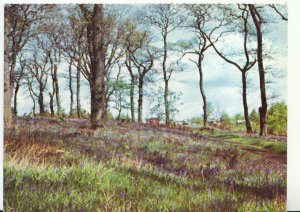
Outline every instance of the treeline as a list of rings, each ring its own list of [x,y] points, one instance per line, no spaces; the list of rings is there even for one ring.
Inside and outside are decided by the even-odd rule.
[[[254,5],[250,4],[222,5],[199,4],[195,5],[179,5],[163,4],[138,6],[128,5],[104,5],[100,4],[90,5],[77,5],[7,4],[5,8],[5,43],[4,80],[5,126],[9,127],[13,121],[13,114],[17,116],[17,95],[21,87],[27,90],[33,103],[33,115],[39,107],[39,114],[45,114],[45,96],[49,97],[49,107],[51,115],[61,116],[63,112],[61,101],[61,90],[59,81],[63,78],[68,79],[68,87],[70,94],[70,116],[81,117],[81,107],[80,96],[83,78],[88,82],[91,98],[91,109],[90,114],[91,124],[93,128],[105,126],[108,115],[109,108],[117,109],[119,119],[123,110],[130,109],[130,120],[142,122],[143,116],[144,89],[146,85],[161,80],[164,86],[160,91],[162,99],[153,106],[153,110],[159,111],[159,115],[163,116],[166,124],[170,124],[175,107],[176,95],[169,88],[170,82],[175,73],[186,69],[183,59],[188,59],[197,67],[199,74],[199,85],[203,108],[198,111],[203,113],[203,125],[208,126],[208,102],[204,86],[203,71],[203,64],[208,49],[213,49],[218,56],[228,63],[234,66],[241,74],[243,104],[245,125],[248,133],[253,131],[248,111],[247,92],[247,73],[254,68],[258,69],[261,101],[259,112],[260,134],[264,136],[267,132],[267,116],[266,71],[264,60],[271,57],[264,52],[263,39],[268,20],[277,21],[287,21],[286,14],[286,7],[281,5]],[[223,47],[230,44],[221,38],[229,34],[237,34],[243,38],[238,52],[227,51]],[[170,34],[177,30],[189,32],[194,38],[179,41],[174,43],[170,42]],[[67,63],[69,69],[62,68]],[[191,55],[198,59],[190,59]],[[10,109],[13,101],[13,110]],[[158,110],[163,106],[163,111]]]

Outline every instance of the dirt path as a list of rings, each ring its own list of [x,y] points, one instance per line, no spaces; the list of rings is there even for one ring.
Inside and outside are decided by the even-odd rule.
[[[161,133],[167,136],[172,136],[178,137],[178,136],[182,137],[186,137],[203,142],[217,142],[224,145],[229,145],[234,146],[242,150],[259,156],[264,159],[274,160],[279,162],[283,164],[287,164],[287,155],[274,152],[268,150],[253,146],[250,146],[244,145],[240,143],[235,142],[227,141],[223,139],[214,137],[213,135],[206,135],[196,134],[186,130],[182,129],[177,129],[164,127],[160,127],[143,125],[138,127],[138,129],[125,126],[125,128],[130,129],[130,128],[136,130],[155,133]],[[250,137],[248,136],[244,136],[242,137],[246,139]],[[268,140],[270,139],[265,139]]]

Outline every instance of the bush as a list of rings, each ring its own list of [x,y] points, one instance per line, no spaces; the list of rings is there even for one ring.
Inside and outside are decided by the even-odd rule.
[[[232,128],[231,120],[229,116],[227,115],[229,114],[224,113],[220,118],[220,125],[221,123],[220,129],[225,130],[231,130]]]
[[[287,105],[284,103],[278,103],[271,106],[271,107],[268,112],[268,118],[267,122],[268,126],[268,132],[269,134],[280,135],[286,135],[287,133]]]

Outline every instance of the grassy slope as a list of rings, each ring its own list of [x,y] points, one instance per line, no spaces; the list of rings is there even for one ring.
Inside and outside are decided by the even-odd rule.
[[[217,131],[193,129],[185,130],[162,128],[154,128],[131,123],[118,125],[112,122],[106,129],[93,131],[88,128],[88,122],[83,120],[69,120],[62,122],[51,119],[19,119],[14,129],[5,131],[5,152],[4,175],[5,185],[4,202],[6,211],[12,210],[19,211],[101,211],[105,210],[132,211],[182,210],[195,211],[285,211],[286,205],[286,143],[282,142],[265,140]]]

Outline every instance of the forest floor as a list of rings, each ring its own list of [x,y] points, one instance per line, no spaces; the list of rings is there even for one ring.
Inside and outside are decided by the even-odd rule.
[[[287,148],[286,137],[271,136],[262,138],[256,135],[229,132],[206,128],[200,128],[153,126],[142,124],[110,121],[105,129],[91,130],[88,120],[74,119],[36,118],[18,118],[13,128],[5,130],[4,141],[4,207],[5,211],[223,211],[286,211],[286,198]]]

